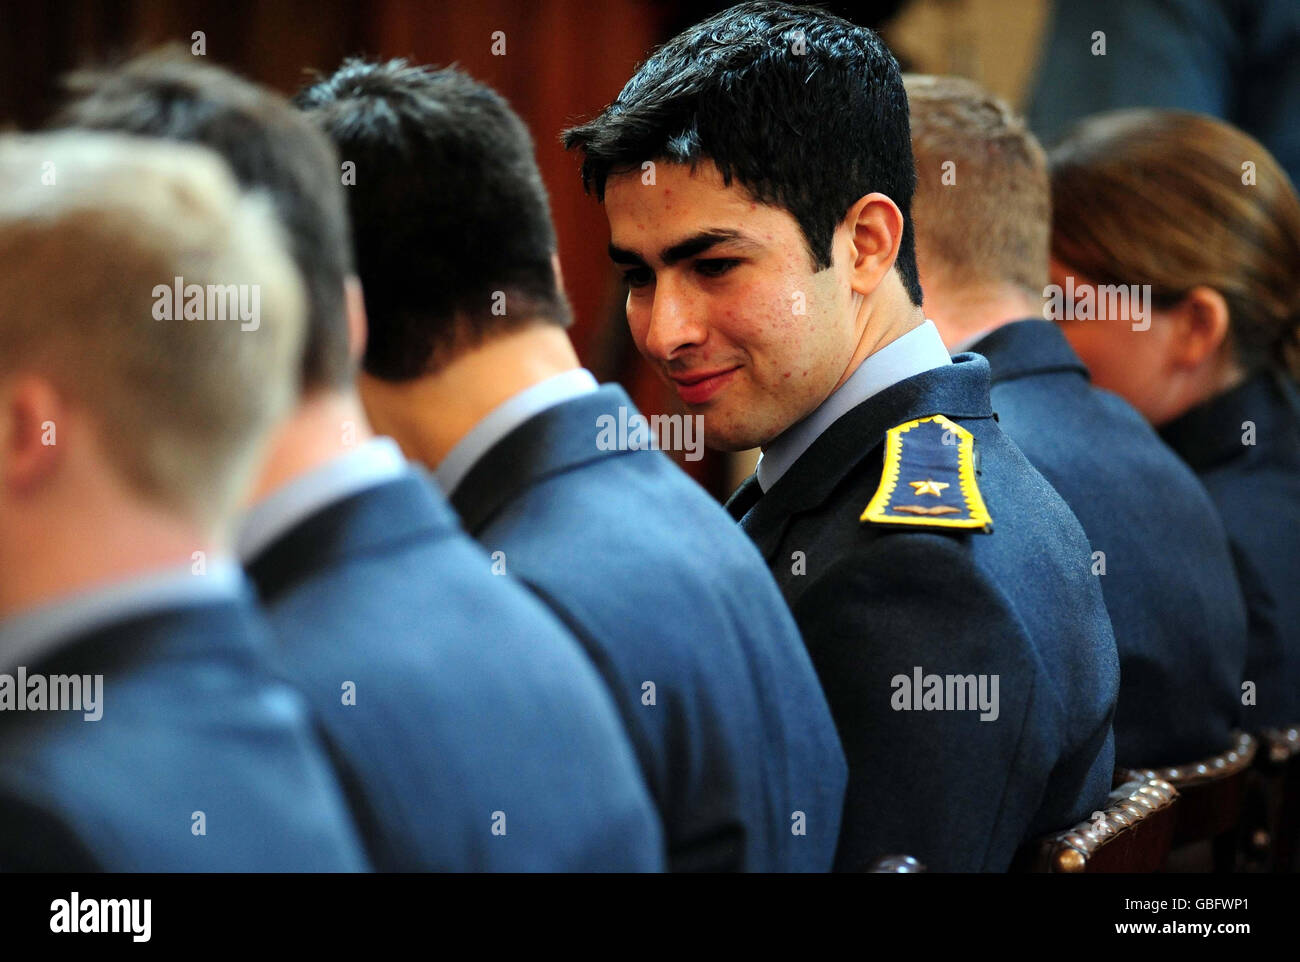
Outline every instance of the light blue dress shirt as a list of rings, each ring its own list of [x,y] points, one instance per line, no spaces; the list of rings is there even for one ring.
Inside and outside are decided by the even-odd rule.
[[[246,513],[238,528],[236,548],[239,557],[246,565],[282,535],[304,520],[323,509],[367,489],[404,476],[410,468],[399,446],[391,438],[379,437],[368,441],[352,451],[335,458],[280,487]]]
[[[927,320],[865,359],[847,380],[806,417],[789,428],[766,446],[757,466],[757,478],[761,490],[766,493],[799,458],[834,422],[867,399],[901,381],[929,370],[951,364],[951,358],[934,323]]]
[[[134,617],[183,606],[252,597],[252,589],[242,570],[230,557],[215,556],[206,560],[200,574],[192,564],[167,567],[141,576],[118,580],[44,603],[0,621],[0,669],[7,671],[27,664],[64,643],[100,627]]]
[[[451,449],[435,471],[436,480],[445,494],[450,497],[472,468],[493,446],[521,424],[545,410],[571,399],[598,390],[598,382],[587,369],[577,368],[548,378],[518,393],[495,408]]]

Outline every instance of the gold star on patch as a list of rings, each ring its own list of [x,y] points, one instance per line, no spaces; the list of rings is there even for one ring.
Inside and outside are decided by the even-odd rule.
[[[937,482],[931,479],[907,482],[914,488],[915,496],[919,497],[926,494],[930,494],[938,497],[942,497],[942,491],[951,485],[946,482]]]

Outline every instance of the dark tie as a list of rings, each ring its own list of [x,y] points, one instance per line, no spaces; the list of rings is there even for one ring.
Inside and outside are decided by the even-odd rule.
[[[759,500],[763,494],[756,474],[751,474],[740,486],[727,501],[725,505],[726,509],[736,521],[740,521]]]

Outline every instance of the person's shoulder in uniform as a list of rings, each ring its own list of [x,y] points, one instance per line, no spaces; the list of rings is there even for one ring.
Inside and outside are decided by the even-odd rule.
[[[992,371],[992,401],[1002,429],[1064,498],[1082,524],[1092,550],[1091,570],[1101,584],[1115,633],[1123,683],[1115,719],[1116,756],[1118,765],[1142,768],[1186,763],[1227,749],[1240,719],[1240,697],[1246,658],[1246,614],[1223,524],[1199,479],[1126,401],[1089,383],[1087,371],[1055,323],[1025,319],[1002,326],[974,343],[969,350],[987,357]]]
[[[837,868],[859,870],[880,854],[908,853],[936,871],[1006,870],[1019,846],[1042,832],[1074,824],[1105,800],[1113,771],[1112,717],[1119,683],[1113,636],[1082,529],[1063,501],[999,428],[990,409],[987,362],[962,354],[952,364],[903,380],[862,403],[833,423],[740,520],[767,559],[793,608],[829,698],[850,764],[850,778]]]
[[[269,639],[264,623],[248,600],[198,604],[126,618],[75,638],[24,670],[45,677],[49,697],[58,678],[79,679],[82,711],[0,711],[0,869],[33,871],[202,872],[310,872],[365,871],[369,867],[340,789],[298,694],[274,679],[264,658]]]
[[[413,471],[327,506],[279,537],[247,565],[281,644],[277,645],[285,675],[306,693],[325,730],[374,861],[381,870],[521,871],[654,871],[664,864],[661,830],[626,735],[595,670],[562,625],[465,535],[444,499],[427,478]]]
[[[1265,370],[1160,428],[1161,435],[1199,475],[1225,524],[1249,614],[1249,648],[1245,678],[1251,682],[1250,696],[1243,710],[1243,724],[1249,729],[1292,726],[1300,719],[1300,592],[1295,591],[1296,571],[1300,569],[1300,390],[1285,373]]]
[[[565,618],[596,661],[627,724],[664,822],[671,870],[822,871],[831,868],[847,770],[829,711],[796,626],[762,560],[719,505],[660,451],[650,450],[648,433],[626,444],[598,444],[598,429],[642,417],[622,389],[609,385],[544,411],[518,427],[484,456],[454,491],[452,501],[471,533]]]

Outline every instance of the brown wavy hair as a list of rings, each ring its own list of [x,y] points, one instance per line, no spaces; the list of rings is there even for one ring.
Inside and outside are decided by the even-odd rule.
[[[1053,215],[1051,250],[1053,258],[1101,284],[1150,284],[1155,305],[1174,304],[1196,286],[1209,286],[1222,296],[1229,307],[1229,335],[1238,363],[1248,372],[1268,367],[1286,370],[1300,378],[1300,198],[1285,171],[1258,141],[1222,120],[1190,112],[1136,109],[1100,114],[1078,123],[1049,154]]]

